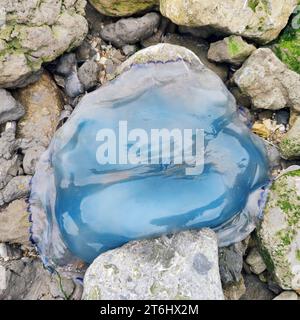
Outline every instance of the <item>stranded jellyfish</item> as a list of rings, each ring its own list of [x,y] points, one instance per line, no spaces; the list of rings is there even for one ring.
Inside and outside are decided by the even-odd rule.
[[[45,263],[50,266],[66,266],[78,261],[90,263],[101,253],[122,245],[129,241],[178,232],[182,230],[209,227],[218,231],[220,245],[226,245],[242,239],[253,229],[252,220],[259,212],[259,203],[263,188],[268,182],[268,164],[263,144],[240,119],[235,100],[217,75],[207,69],[193,53],[183,47],[161,44],[138,52],[121,66],[115,79],[97,90],[84,96],[69,119],[56,133],[47,151],[41,158],[32,182],[32,190],[30,198],[30,208],[32,219],[31,235]]]

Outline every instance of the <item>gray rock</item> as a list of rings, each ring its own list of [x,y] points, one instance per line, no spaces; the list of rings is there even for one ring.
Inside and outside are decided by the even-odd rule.
[[[288,125],[290,117],[290,112],[287,110],[278,110],[280,111],[276,112],[275,119],[278,125],[279,124]]]
[[[16,154],[16,155],[11,158],[12,159],[7,160],[0,157],[0,169],[1,167],[0,174],[0,190],[6,186],[12,178],[16,176],[19,173],[21,161],[19,155]]]
[[[157,239],[130,242],[122,247],[102,254],[94,261],[85,274],[83,298],[100,300],[105,299],[153,299],[190,299],[223,300],[223,295],[218,268],[218,256],[217,239],[215,233],[207,228],[200,231],[186,231],[169,237],[165,236]]]
[[[208,59],[220,63],[226,62],[235,66],[239,66],[250,56],[252,52],[256,50],[256,47],[247,43],[242,37],[233,35],[224,39],[220,41],[215,42],[211,44],[208,53]]]
[[[282,289],[289,290],[300,290],[300,253],[299,249],[300,229],[300,172],[299,167],[294,168],[292,167],[287,171],[282,173],[273,183],[269,191],[267,202],[264,211],[264,218],[257,231],[259,239],[260,252],[261,252],[268,269]]]
[[[244,295],[239,299],[242,300],[272,300],[275,296],[275,294],[269,290],[267,285],[265,283],[261,282],[257,276],[253,275],[245,275],[244,278],[245,285],[246,287],[246,291]]]
[[[19,141],[15,137],[15,126],[9,127],[1,134],[0,139],[0,190],[6,186],[12,178],[18,174],[20,170],[21,162],[20,155],[17,154],[17,150],[19,146]]]
[[[115,23],[109,24],[104,26],[100,33],[101,38],[111,43],[116,47],[121,48],[128,44],[135,44],[142,40],[147,38],[154,34],[158,27],[160,22],[160,18],[159,14],[155,13],[149,13],[139,18],[120,19]]]
[[[83,41],[81,45],[77,48],[76,53],[76,57],[79,63],[90,59],[97,53],[96,51],[89,42],[85,40],[86,41]]]
[[[12,260],[5,262],[0,262],[0,299],[9,300],[53,300],[76,299],[80,299],[81,294],[80,290],[71,279],[64,278],[55,273],[51,275],[48,270],[44,269],[42,263],[37,259],[23,258],[19,260]]]
[[[162,14],[176,24],[182,26],[210,28],[218,32],[220,31],[227,34],[234,34],[246,37],[262,43],[266,43],[276,39],[280,32],[286,25],[290,16],[299,2],[296,0],[288,0],[284,1],[280,0],[256,1],[216,0],[203,0],[199,1],[191,0],[160,0],[160,10]]]
[[[11,94],[7,91],[3,89],[0,89],[0,124],[7,123],[5,122],[17,120],[22,117],[25,113],[25,111],[22,105],[13,98]]]
[[[59,60],[55,70],[57,74],[67,77],[68,76],[73,72],[77,70],[77,66],[76,55],[73,53],[68,53],[70,54],[63,55]]]
[[[272,300],[298,300],[298,296],[296,292],[290,291],[285,291],[283,292],[279,295]]]
[[[242,92],[246,94],[251,98],[253,106],[258,109],[278,110],[288,107],[300,111],[300,75],[290,69],[278,59],[270,49],[266,48],[260,48],[253,52],[240,69],[234,74],[233,79]]]
[[[234,87],[230,88],[231,93],[233,94],[237,102],[238,106],[242,106],[242,107],[250,109],[251,107],[251,101],[249,97],[245,94],[244,94],[240,91],[238,87]]]
[[[131,56],[132,55],[136,52],[138,51],[138,49],[136,45],[126,45],[122,47],[122,49],[123,53],[127,56]]]
[[[298,158],[300,158],[300,117],[298,116],[295,121],[295,122],[288,132],[283,136],[279,146],[281,156],[285,159],[290,160]]]
[[[80,81],[83,85],[86,91],[91,89],[95,87],[98,83],[100,68],[99,64],[96,61],[92,60],[88,60],[79,68],[78,73],[78,77]]]
[[[28,210],[27,209],[28,205],[24,199],[19,199],[12,202],[5,208],[0,211],[0,242],[4,242],[14,244],[30,245],[29,238],[29,229],[30,227]]]
[[[16,140],[15,128],[9,128],[5,130],[5,131],[1,133],[0,138],[0,158],[6,159],[8,160],[12,158],[13,157],[18,146],[18,142]]]
[[[29,76],[31,83],[36,77],[36,72],[40,70],[42,63],[53,61],[63,53],[76,47],[82,42],[88,31],[88,24],[84,17],[85,0],[72,1],[74,0],[59,1],[45,0],[41,2],[34,0],[0,0],[0,8],[5,8],[6,14],[6,20],[1,29],[0,42],[0,87],[6,88],[24,86]]]
[[[13,178],[12,178],[6,186],[1,190],[0,191],[0,206],[1,206],[10,202],[17,199],[28,196],[29,195],[30,187],[31,176],[17,176]]]
[[[246,259],[246,263],[250,266],[250,270],[254,273],[258,275],[265,271],[266,270],[266,266],[263,259],[260,254],[256,248],[253,248],[248,255]]]
[[[274,294],[278,295],[284,290],[271,278],[273,277],[269,277],[268,280],[268,286],[269,290],[271,290]]]
[[[230,284],[239,282],[242,277],[243,261],[243,257],[247,248],[246,240],[245,242],[236,243],[228,247],[224,247],[219,249],[219,265],[221,278],[223,286],[226,286]]]
[[[31,71],[31,72],[20,77],[16,80],[12,82],[8,83],[7,83],[2,87],[14,89],[15,88],[23,88],[28,86],[29,85],[34,83],[39,80],[42,75],[44,71],[43,67],[40,68],[42,69],[35,71]]]
[[[24,157],[23,160],[23,167],[25,174],[32,175],[35,173],[35,168],[38,161],[40,157],[45,150],[46,149],[42,146],[37,145],[32,147],[31,147],[25,151]]]
[[[22,250],[21,250],[19,245],[10,245],[7,243],[0,243],[0,260],[3,259],[3,261],[15,260],[20,259],[22,258],[23,254]]]
[[[238,282],[232,283],[231,284],[224,287],[223,289],[224,295],[226,300],[239,300],[246,292],[246,288],[245,286],[243,277],[241,277],[241,278]]]
[[[78,96],[83,93],[84,93],[84,89],[83,85],[79,80],[77,72],[73,72],[72,74],[68,76],[65,80],[65,91],[68,96],[72,98],[74,98]]]

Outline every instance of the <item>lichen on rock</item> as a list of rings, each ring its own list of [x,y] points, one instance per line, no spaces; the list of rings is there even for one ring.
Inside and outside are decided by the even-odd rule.
[[[243,36],[261,43],[267,43],[275,39],[286,25],[290,16],[296,7],[298,0],[289,0],[285,1],[279,0],[229,0],[225,1],[221,0],[211,1],[206,0],[201,1],[187,0],[161,0],[160,5],[160,9],[163,15],[167,17],[177,24],[192,27],[208,27],[226,34],[234,34]]]
[[[100,255],[91,265],[85,275],[83,298],[87,300],[118,300],[123,299],[127,300],[138,299],[163,300],[167,299],[184,300],[196,299],[205,300],[224,300],[218,268],[217,251],[217,237],[211,229],[204,229],[200,231],[185,231],[169,237],[164,236],[160,238],[140,241],[134,241],[124,246]]]
[[[296,28],[293,27],[293,23],[297,23],[299,25],[300,21],[300,16],[298,15],[293,18],[291,23],[284,31],[280,36],[274,45],[273,49],[277,56],[292,70],[296,72],[300,73],[300,27]],[[296,19],[299,19],[298,23]]]
[[[300,75],[290,69],[276,57],[276,55],[268,48],[259,48],[253,52],[251,56],[247,59],[240,69],[233,75],[233,80],[244,94],[250,97],[253,107],[259,109],[279,110],[288,107],[298,112],[300,111]]]
[[[249,44],[245,41],[239,36],[231,36],[211,44],[208,53],[208,58],[213,61],[218,62],[226,62],[234,65],[239,66],[245,61],[256,48],[254,45]]]
[[[285,135],[282,139],[279,146],[280,148],[281,156],[285,159],[293,159],[300,158],[300,119],[298,115],[295,122],[289,131]]]
[[[41,2],[36,0],[24,0],[20,1],[14,0],[0,0],[0,8],[5,14],[5,21],[0,27],[0,86],[5,88],[23,86],[29,83],[23,81],[31,76],[40,69],[42,63],[52,61],[64,52],[72,49],[80,44],[86,35],[88,30],[88,26],[84,16],[85,0],[45,0]]]
[[[264,212],[264,218],[258,230],[258,236],[261,253],[268,269],[274,276],[279,285],[284,289],[300,290],[300,258],[299,254],[300,250],[300,170],[298,166],[297,170],[292,170],[284,173],[274,181],[270,189],[268,198]]]
[[[159,4],[159,0],[89,0],[90,3],[101,13],[105,15],[112,16],[127,16],[131,15],[150,9]]]

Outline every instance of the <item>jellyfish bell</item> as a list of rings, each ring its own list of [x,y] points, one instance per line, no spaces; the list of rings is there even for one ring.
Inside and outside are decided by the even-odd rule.
[[[132,240],[150,238],[183,230],[210,227],[218,233],[220,246],[243,240],[254,228],[254,222],[260,213],[263,191],[269,180],[269,170],[266,152],[262,143],[239,118],[235,100],[217,75],[206,68],[192,52],[182,47],[166,44],[160,44],[140,51],[130,58],[119,68],[117,78],[83,97],[69,119],[56,133],[48,149],[41,158],[32,181],[30,208],[32,219],[31,239],[36,245],[45,264],[50,267],[74,268],[80,266],[80,262],[90,263],[101,253],[120,246]],[[152,140],[153,130],[165,130],[170,139]],[[120,134],[121,121],[126,121],[128,135],[133,132],[136,139],[124,139],[124,132]],[[184,144],[184,130],[192,134]],[[139,160],[135,162],[128,161],[128,154]],[[203,133],[197,144],[197,131]],[[138,130],[144,138],[140,139],[134,130]],[[177,133],[182,132],[180,144]],[[110,147],[104,144],[108,141],[110,135]],[[189,152],[189,161],[183,156]]]

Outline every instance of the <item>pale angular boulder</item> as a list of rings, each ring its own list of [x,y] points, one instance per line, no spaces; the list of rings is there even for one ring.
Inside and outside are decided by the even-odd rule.
[[[23,86],[37,78],[31,76],[40,69],[42,63],[52,61],[64,52],[72,49],[79,45],[87,34],[88,28],[87,22],[84,17],[85,0],[43,0],[42,2],[35,0],[0,0],[0,8],[4,18],[0,27],[0,86],[5,88]]]
[[[236,66],[240,66],[251,54],[252,52],[256,50],[255,46],[244,41],[242,37],[238,36],[231,36],[225,38],[222,40],[211,44],[208,53],[208,58],[213,61],[220,63],[225,62]]]
[[[274,276],[277,283],[285,290],[300,290],[300,197],[300,170],[297,166],[294,171],[292,167],[289,171],[284,173],[275,180],[270,188],[268,198],[264,212],[264,218],[258,230],[258,235],[260,250],[268,269]]]
[[[187,231],[169,237],[165,236],[157,239],[130,242],[122,247],[102,254],[94,261],[85,274],[83,298],[89,300],[118,299],[191,299],[224,300],[218,267],[218,251],[216,234],[208,228],[200,231]]]
[[[96,9],[101,13],[105,15],[112,16],[128,16],[153,8],[159,4],[159,0],[142,0],[144,1],[138,0],[88,0],[94,7]]]
[[[261,48],[254,51],[239,70],[234,74],[233,79],[242,92],[243,93],[250,97],[254,108],[262,109],[277,110],[288,107],[292,108],[293,110],[300,111],[300,75],[289,69],[285,64],[281,62],[271,50],[267,48]]]
[[[243,36],[261,43],[267,43],[275,39],[286,25],[290,16],[294,10],[297,4],[298,0],[288,0],[284,1],[280,0],[226,0],[217,0],[213,1],[209,0],[203,0],[199,1],[191,0],[161,0],[160,6],[161,13],[178,25],[193,27],[208,27],[227,34],[234,34]]]

